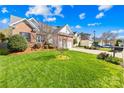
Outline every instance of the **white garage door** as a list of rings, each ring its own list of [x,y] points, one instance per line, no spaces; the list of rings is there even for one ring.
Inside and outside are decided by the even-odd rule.
[[[73,42],[69,41],[67,43],[67,48],[72,48],[72,43]]]

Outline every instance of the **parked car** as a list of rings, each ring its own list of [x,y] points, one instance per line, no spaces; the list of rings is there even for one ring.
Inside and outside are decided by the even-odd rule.
[[[106,48],[112,48],[114,46],[107,44],[102,47]]]

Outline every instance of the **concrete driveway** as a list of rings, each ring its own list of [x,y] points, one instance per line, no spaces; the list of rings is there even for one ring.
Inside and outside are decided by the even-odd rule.
[[[72,49],[68,49],[70,50],[82,52],[94,54],[98,54],[102,52],[105,52],[111,55],[113,55],[113,53],[112,52],[108,52],[99,50],[93,50],[81,48],[70,48]],[[121,52],[119,52],[115,54],[116,57],[121,58],[123,57],[123,53]]]

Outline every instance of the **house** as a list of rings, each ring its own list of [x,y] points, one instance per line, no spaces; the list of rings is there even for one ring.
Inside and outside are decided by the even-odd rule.
[[[80,41],[80,46],[87,46],[91,47],[93,42],[92,37],[91,38],[90,34],[84,33],[80,33],[80,38],[81,36]]]
[[[105,46],[113,46],[113,40],[101,40],[101,38],[98,42],[99,45],[104,47]]]
[[[81,35],[79,33],[75,32],[74,33],[74,40],[76,40],[75,44],[74,45],[75,47],[79,46],[81,39]]]
[[[43,23],[37,21],[36,19],[32,18],[28,19],[24,18],[22,18],[15,16],[11,15],[10,20],[10,25],[9,25],[10,27],[11,35],[19,34],[26,38],[28,42],[30,47],[32,47],[34,44],[39,43],[43,46],[44,44],[44,42],[48,41],[48,43],[50,43],[54,45],[55,47],[60,48],[72,48],[73,46],[73,33],[69,26],[70,25],[66,25],[61,27],[57,27],[49,26]]]
[[[58,29],[53,29],[53,41],[56,41],[52,43],[54,43],[54,45],[55,45],[59,48],[72,48],[73,46],[73,35],[74,35],[72,31],[69,26],[70,25],[65,25],[65,26],[57,28]]]

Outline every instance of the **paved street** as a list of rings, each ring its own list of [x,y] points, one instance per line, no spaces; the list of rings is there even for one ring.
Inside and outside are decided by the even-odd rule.
[[[93,50],[81,48],[71,48],[70,50],[82,52],[94,54],[98,54],[102,52],[105,52],[110,54],[111,56],[112,54],[112,52],[108,52],[99,50]],[[122,58],[123,55],[121,51],[120,53],[116,53],[115,56],[119,58]]]

